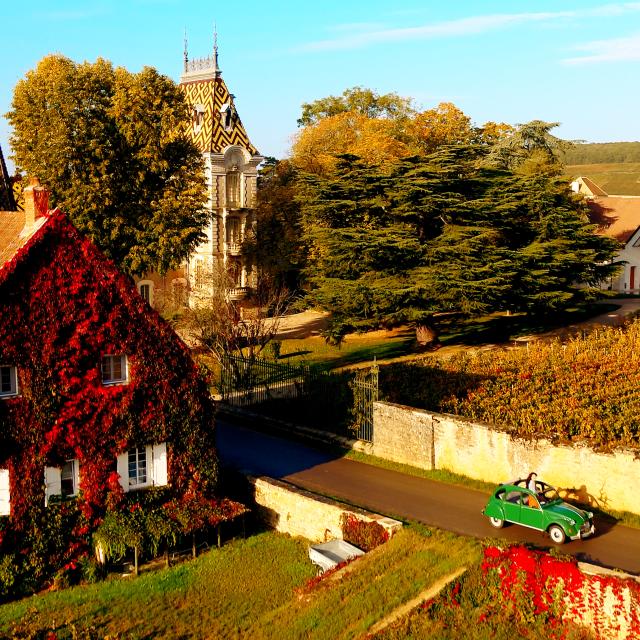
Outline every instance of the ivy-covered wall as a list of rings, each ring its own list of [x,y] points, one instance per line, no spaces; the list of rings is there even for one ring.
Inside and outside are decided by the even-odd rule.
[[[110,509],[116,509],[123,497],[116,470],[116,456],[135,446],[167,442],[169,490],[178,498],[193,491],[206,496],[216,492],[217,460],[214,445],[214,409],[206,386],[182,341],[139,296],[134,285],[89,240],[81,236],[62,212],[56,210],[11,261],[0,267],[0,364],[17,367],[19,396],[0,399],[0,467],[10,470],[11,517],[0,533],[0,545],[20,546],[18,542],[26,539],[31,547],[48,544],[44,524],[65,519],[59,507],[45,507],[44,470],[46,466],[60,466],[68,459],[78,459],[80,470],[78,512],[68,539],[56,543],[61,560],[71,558],[88,542],[90,533]],[[100,366],[103,354],[127,354],[130,376],[126,384],[103,386]]]

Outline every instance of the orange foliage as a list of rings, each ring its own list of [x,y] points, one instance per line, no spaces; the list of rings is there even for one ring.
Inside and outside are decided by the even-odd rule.
[[[320,121],[303,129],[295,136],[292,148],[292,161],[303,170],[323,174],[334,168],[336,163],[335,155],[347,153],[357,155],[368,163],[376,164],[410,155],[416,151],[400,140],[398,134],[398,123],[389,119],[379,118],[370,118],[364,115],[351,111],[320,119]]]

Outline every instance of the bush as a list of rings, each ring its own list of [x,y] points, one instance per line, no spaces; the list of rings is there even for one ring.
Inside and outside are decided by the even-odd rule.
[[[7,600],[14,596],[16,591],[16,587],[18,583],[19,569],[14,555],[5,555],[0,558],[0,602]]]
[[[353,513],[343,513],[341,517],[341,528],[344,540],[354,545],[367,552],[381,545],[389,540],[389,534],[378,522],[359,520]]]

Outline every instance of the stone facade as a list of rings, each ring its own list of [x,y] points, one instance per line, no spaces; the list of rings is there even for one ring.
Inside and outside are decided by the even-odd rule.
[[[375,521],[382,526],[392,535],[403,526],[400,522],[383,516],[348,507],[343,504],[304,490],[284,482],[270,478],[250,478],[253,488],[258,517],[268,526],[280,532],[295,536],[302,536],[314,542],[323,542],[333,539],[342,539],[341,518],[344,513],[353,513],[358,519],[366,521]]]
[[[561,496],[594,506],[640,513],[640,494],[629,490],[631,479],[640,476],[640,459],[635,451],[616,451],[612,453],[598,453],[585,446],[568,446],[554,445],[546,440],[523,440],[499,429],[465,420],[456,416],[435,413],[378,401],[374,406],[374,436],[372,454],[387,459],[425,469],[445,469],[476,479],[496,484],[524,477],[531,471],[536,471],[540,478],[559,489]]]

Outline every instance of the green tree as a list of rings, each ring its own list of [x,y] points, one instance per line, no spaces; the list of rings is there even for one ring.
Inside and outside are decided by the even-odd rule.
[[[532,174],[542,172],[558,175],[562,169],[562,160],[565,153],[574,146],[574,142],[561,139],[552,134],[551,130],[557,127],[560,123],[553,123],[536,120],[527,123],[518,125],[505,135],[499,138],[494,145],[486,161],[499,168],[512,169],[520,168],[524,173]]]
[[[46,56],[16,84],[11,109],[7,116],[13,128],[11,142],[17,167],[36,177],[51,190],[52,203],[65,209],[76,226],[91,237],[125,272],[136,275],[151,270],[165,271],[178,265],[202,239],[207,217],[203,204],[206,198],[201,156],[185,134],[189,116],[182,92],[169,78],[148,67],[135,75],[104,60],[78,64],[61,55]]]
[[[256,209],[257,225],[255,233],[248,233],[243,246],[243,254],[247,260],[257,265],[261,278],[266,278],[277,288],[284,288],[292,292],[298,291],[302,286],[302,272],[306,259],[306,248],[302,234],[299,204],[296,199],[297,189],[297,169],[287,160],[278,161],[274,158],[268,158],[260,170],[258,181],[258,196]]]
[[[302,105],[302,113],[298,121],[298,126],[303,127],[316,124],[322,119],[348,112],[353,112],[372,119],[385,118],[396,120],[412,116],[415,112],[412,105],[413,101],[409,98],[402,97],[394,93],[380,95],[370,89],[357,86],[345,90],[341,96],[329,96]]]
[[[313,286],[310,301],[331,312],[334,325],[342,332],[410,322],[416,327],[418,342],[428,343],[437,335],[437,318],[443,314],[476,315],[504,308],[537,312],[559,309],[594,296],[596,285],[616,268],[603,263],[615,252],[615,243],[595,235],[587,223],[581,203],[561,180],[542,173],[534,176],[483,166],[486,148],[478,145],[445,146],[429,156],[403,159],[387,169],[369,165],[352,156],[343,156],[331,176],[303,175],[300,197],[305,234],[309,243],[308,277]]]

